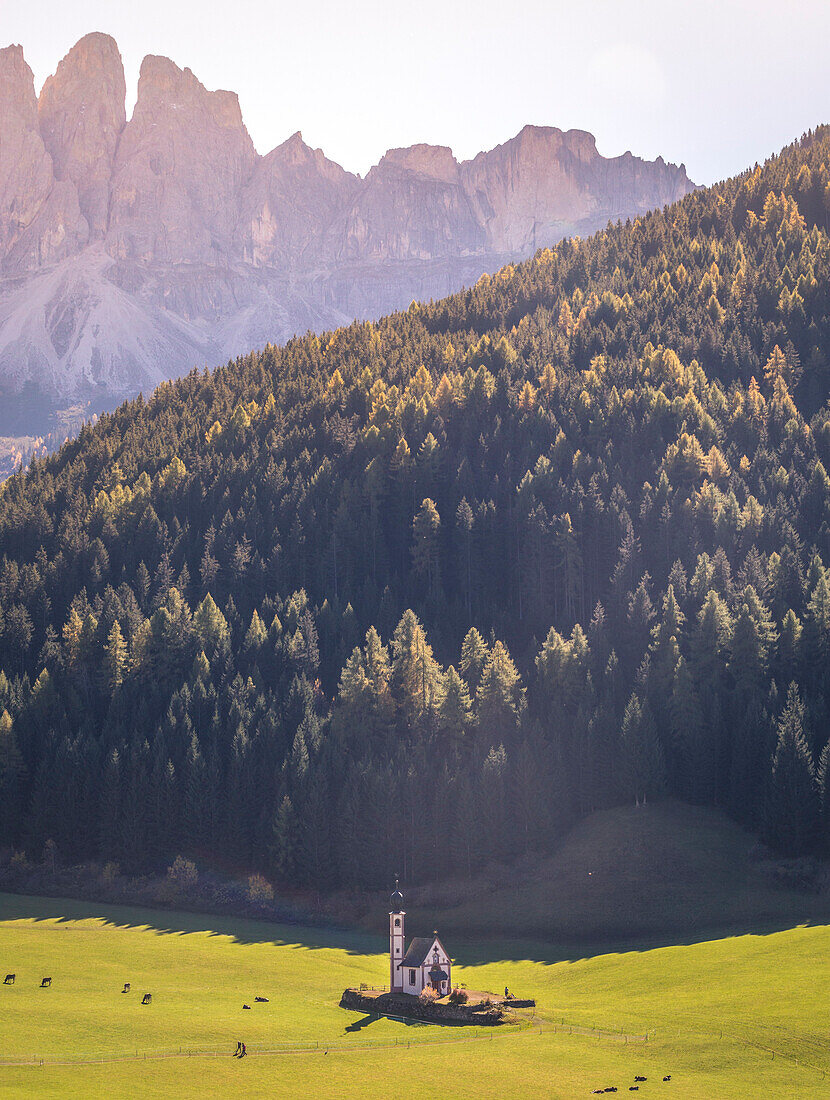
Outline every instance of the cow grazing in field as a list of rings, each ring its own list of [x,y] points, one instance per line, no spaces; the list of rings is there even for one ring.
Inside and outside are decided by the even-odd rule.
[[[152,1002],[152,993],[145,993],[142,1000],[142,1005],[146,1005]]]
[[[123,993],[127,993],[129,992],[131,988],[131,984],[129,982],[125,982],[124,987],[121,992]]]
[[[648,1079],[644,1076],[639,1076],[635,1075],[635,1082],[644,1082]]]
[[[247,1004],[243,1004],[243,1010],[250,1010],[251,1006]]]
[[[663,1082],[667,1082],[671,1080],[671,1075],[668,1075],[663,1077]]]
[[[257,996],[256,998],[255,996],[255,1002],[262,1003],[268,1003],[269,999],[264,997]]]
[[[40,988],[50,987],[52,982],[52,977],[43,977],[42,979]]]
[[[15,984],[16,975],[12,973],[6,975],[4,980],[4,984]]]
[[[606,1087],[604,1090],[605,1093],[615,1093],[618,1091],[617,1087],[613,1086],[611,1087]]]

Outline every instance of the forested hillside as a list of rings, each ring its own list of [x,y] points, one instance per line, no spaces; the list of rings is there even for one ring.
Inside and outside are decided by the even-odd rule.
[[[396,871],[421,880],[545,846],[581,815],[601,807],[670,793],[724,807],[786,854],[821,853],[830,840],[830,477],[830,130],[822,127],[758,168],[656,213],[539,254],[449,299],[320,337],[310,336],[172,384],[125,406],[4,485],[0,499],[0,697],[1,841],[39,855],[49,838],[65,861],[99,857],[132,869],[151,867],[181,850],[321,887],[378,885]]]

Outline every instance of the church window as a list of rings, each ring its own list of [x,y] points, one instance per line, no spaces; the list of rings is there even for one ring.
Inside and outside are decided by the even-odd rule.
[[[416,978],[416,972],[414,969],[410,969],[409,974],[409,984],[414,985]]]

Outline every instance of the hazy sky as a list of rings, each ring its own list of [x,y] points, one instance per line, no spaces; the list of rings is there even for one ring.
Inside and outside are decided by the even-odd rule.
[[[291,3],[253,0],[0,0],[0,44],[21,43],[38,87],[72,45],[91,29],[115,36],[125,61],[130,112],[142,56],[160,53],[191,69],[206,86],[237,91],[246,123],[258,150],[264,153],[296,131],[347,168],[363,173],[390,147],[422,142],[450,145],[460,159],[505,141],[528,122],[591,130],[604,156],[624,152],[682,162],[696,182],[713,182],[759,160],[819,122],[830,121],[830,2],[823,0],[697,0],[693,1],[557,0],[415,0],[295,0]]]

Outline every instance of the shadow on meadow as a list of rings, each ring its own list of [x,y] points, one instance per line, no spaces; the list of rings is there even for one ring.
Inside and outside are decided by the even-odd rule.
[[[527,856],[508,866],[494,865],[464,881],[456,879],[405,887],[408,935],[419,937],[438,927],[458,964],[470,966],[524,960],[550,964],[606,954],[639,951],[744,935],[765,935],[799,926],[830,924],[830,869],[814,860],[810,881],[802,881],[802,869],[772,859],[755,838],[718,811],[668,799],[646,806],[623,806],[597,812],[581,821],[549,856]],[[28,894],[0,894],[0,919],[102,919],[117,927],[146,927],[161,934],[203,933],[227,936],[240,944],[273,943],[307,950],[336,949],[353,956],[384,954],[388,948],[386,933],[387,892],[329,898],[329,923],[304,914],[248,916],[126,904],[120,901],[86,901],[71,897],[39,897],[39,889]]]
[[[74,899],[40,897],[0,893],[0,921],[25,920],[66,922],[97,919],[120,929],[145,929],[157,934],[176,935],[203,934],[228,937],[240,944],[271,944],[309,950],[338,949],[353,955],[375,954],[385,949],[383,938],[363,932],[295,925],[182,911],[171,911]]]
[[[97,919],[119,929],[144,929],[159,935],[190,935],[226,936],[237,944],[269,944],[301,950],[340,950],[351,956],[382,955],[389,949],[386,937],[361,930],[337,929],[282,924],[232,917],[116,905],[76,899],[34,897],[25,895],[0,894],[0,921],[23,920],[67,922]],[[795,921],[789,919],[750,921],[703,929],[693,933],[643,937],[619,935],[567,942],[523,937],[468,937],[454,932],[445,934],[456,964],[468,967],[522,961],[551,965],[563,962],[575,962],[602,955],[641,952],[669,946],[689,946],[707,941],[748,935],[762,937],[799,926],[815,926],[830,922],[821,918]],[[424,931],[428,922],[408,917],[408,931],[415,936]],[[505,925],[509,925],[510,913],[504,913]]]

